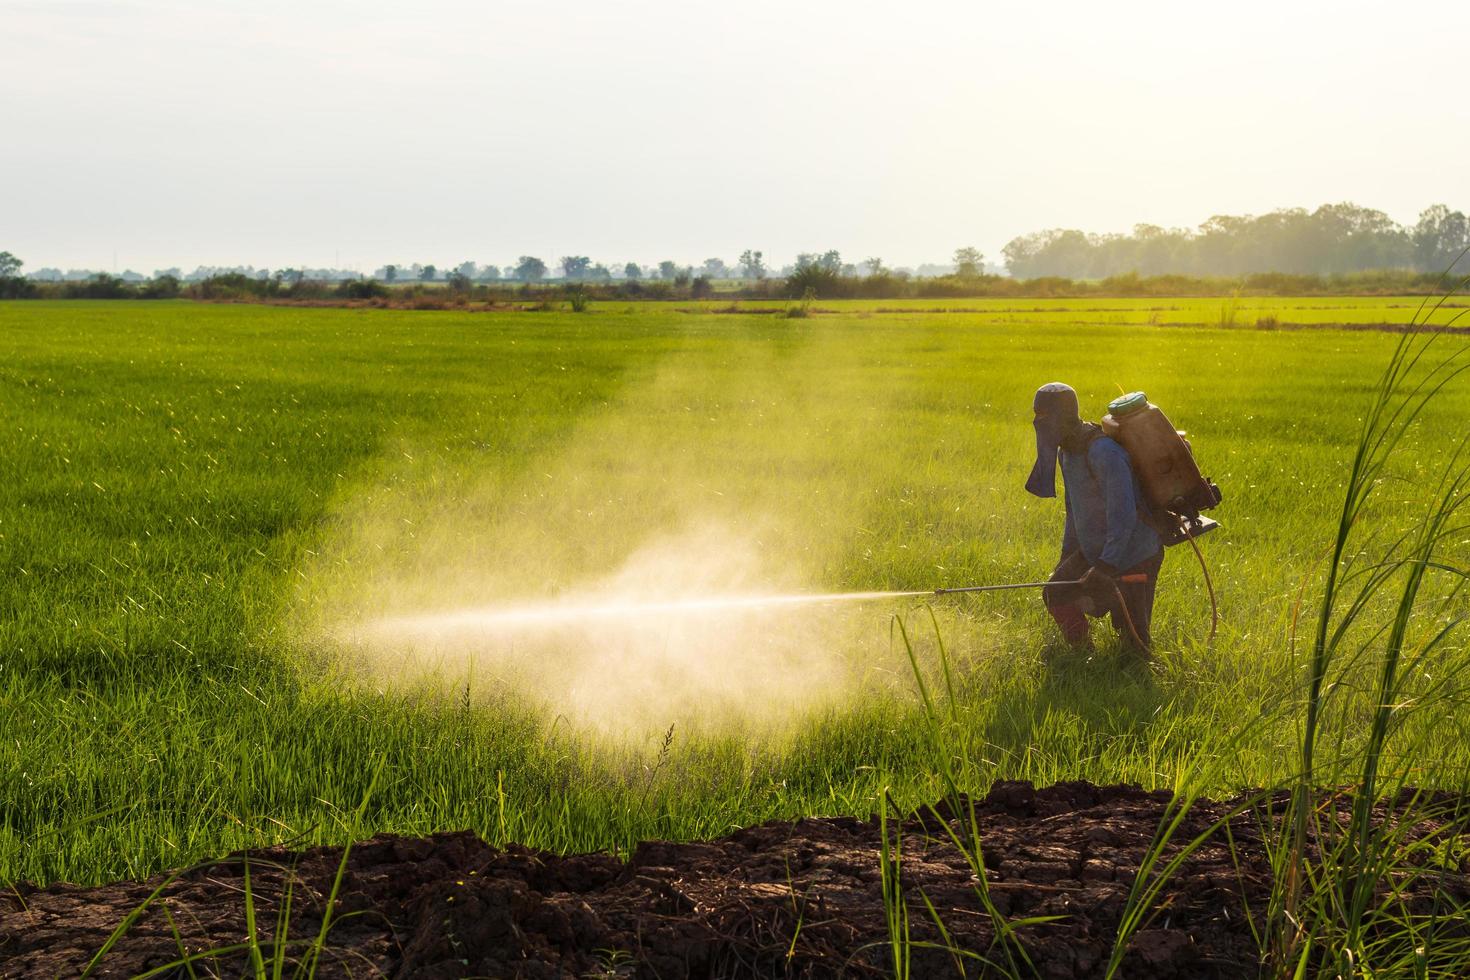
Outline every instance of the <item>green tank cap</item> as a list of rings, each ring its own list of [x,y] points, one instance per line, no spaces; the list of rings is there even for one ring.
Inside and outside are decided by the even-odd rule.
[[[1144,392],[1138,391],[1126,394],[1110,402],[1108,406],[1108,412],[1115,418],[1125,417],[1148,406],[1148,399]]]

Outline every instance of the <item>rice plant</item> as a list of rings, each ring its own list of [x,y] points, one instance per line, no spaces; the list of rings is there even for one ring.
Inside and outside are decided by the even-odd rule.
[[[1463,906],[1417,911],[1400,899],[1410,879],[1434,872],[1417,860],[1423,846],[1410,831],[1416,823],[1431,820],[1464,827],[1466,815],[1428,805],[1410,787],[1436,773],[1436,761],[1413,742],[1415,714],[1432,707],[1453,709],[1465,693],[1466,650],[1462,628],[1470,617],[1464,601],[1470,568],[1463,546],[1470,522],[1470,437],[1460,436],[1420,513],[1405,525],[1385,532],[1375,528],[1371,506],[1401,458],[1404,442],[1430,403],[1470,370],[1470,358],[1462,345],[1444,351],[1436,335],[1409,332],[1398,343],[1365,412],[1327,566],[1309,659],[1299,771],[1292,792],[1278,868],[1280,887],[1270,912],[1271,958],[1279,973],[1310,968],[1324,976],[1440,974],[1470,966],[1470,937],[1461,935],[1430,944],[1437,920],[1463,918]],[[1469,278],[1420,309],[1416,325],[1441,309]],[[1336,793],[1321,786],[1350,786],[1350,809],[1345,822],[1338,818]],[[1334,739],[1324,760],[1321,742]]]

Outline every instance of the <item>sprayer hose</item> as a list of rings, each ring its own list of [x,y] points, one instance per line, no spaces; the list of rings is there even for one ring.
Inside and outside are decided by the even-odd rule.
[[[1138,650],[1146,656],[1149,652],[1149,647],[1143,642],[1132,617],[1126,601],[1121,590],[1121,586],[1114,582],[1113,586],[1118,607],[1127,626],[1132,639]]]
[[[1201,550],[1189,528],[1189,524],[1185,521],[1182,525],[1186,538],[1189,542],[1199,562],[1207,589],[1211,604],[1211,626],[1207,642],[1212,642],[1216,636],[1219,618],[1217,598],[1209,571]]]
[[[1218,602],[1207,564],[1195,538],[1191,532],[1187,522],[1181,522],[1181,527],[1200,565],[1211,604],[1211,626],[1207,641],[1212,643],[1218,631]],[[1118,605],[1133,641],[1141,651],[1146,649],[1134,622],[1120,587],[1114,582],[1114,588]]]

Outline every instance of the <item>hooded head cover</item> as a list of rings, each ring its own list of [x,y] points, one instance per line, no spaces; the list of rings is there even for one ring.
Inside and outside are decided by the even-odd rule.
[[[1037,389],[1033,404],[1036,439],[1036,460],[1025,486],[1027,491],[1038,497],[1049,498],[1056,496],[1055,483],[1058,452],[1064,436],[1076,428],[1079,421],[1079,402],[1075,391],[1068,385],[1053,381]]]

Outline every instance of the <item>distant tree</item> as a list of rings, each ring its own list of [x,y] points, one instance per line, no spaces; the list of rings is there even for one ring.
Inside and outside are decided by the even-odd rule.
[[[502,275],[501,269],[495,265],[484,265],[479,267],[478,279],[483,282],[489,282],[498,281]]]
[[[839,250],[829,250],[823,253],[798,253],[795,264],[795,271],[799,272],[808,268],[818,268],[833,275],[838,275],[842,273],[843,264]]]
[[[170,278],[177,280],[181,279],[182,274],[179,268],[175,267],[171,267],[165,269],[155,270],[152,275],[152,279],[159,280]]]
[[[24,298],[35,293],[35,286],[29,281],[19,275],[24,262],[7,250],[0,254],[0,298],[15,299]]]
[[[419,275],[419,279],[426,282],[434,280],[437,276],[437,269],[435,265],[431,264],[422,265]]]
[[[953,259],[955,267],[955,275],[961,278],[976,278],[983,273],[984,265],[983,254],[977,249],[973,247],[960,247],[954,252]]]
[[[594,281],[606,282],[611,280],[611,272],[605,264],[599,263],[590,268],[587,273],[587,278]]]
[[[722,259],[716,258],[709,258],[704,261],[700,270],[701,276],[707,280],[722,279],[730,278],[730,271]]]
[[[690,284],[692,276],[692,269],[688,267],[676,269],[673,279],[675,286],[681,288]]]
[[[639,281],[642,277],[642,271],[639,265],[634,262],[627,262],[624,268],[624,277],[629,280],[634,281]]]
[[[1236,276],[1270,272],[1330,275],[1377,269],[1427,267],[1443,218],[1451,238],[1456,231],[1452,211],[1426,213],[1412,230],[1398,226],[1384,212],[1345,202],[1323,205],[1312,211],[1301,208],[1282,209],[1258,216],[1214,215],[1194,231],[1139,224],[1128,234],[1088,234],[1076,229],[1050,229],[1015,238],[1002,249],[1009,272],[1018,277],[1056,276],[1082,278],[1099,278],[1135,273],[1143,275],[1178,274]]]
[[[679,271],[677,264],[671,260],[664,260],[659,263],[658,268],[659,278],[665,280],[671,280],[675,279]]]
[[[446,281],[449,287],[452,291],[461,292],[469,290],[472,284],[472,280],[470,276],[462,272],[459,266],[453,271],[446,276]]]
[[[746,249],[741,255],[739,259],[741,270],[745,278],[759,280],[764,278],[767,270],[763,260],[763,255],[762,251]]]
[[[456,266],[454,272],[468,280],[474,279],[477,274],[477,266],[475,262],[471,261],[465,261]]]
[[[274,277],[277,281],[294,285],[302,282],[305,278],[305,271],[301,269],[291,268],[278,269]],[[231,272],[222,272],[226,275],[239,275],[244,278],[243,274]],[[208,279],[213,277],[214,273],[212,272],[200,278]]]
[[[587,256],[565,256],[560,260],[564,278],[570,281],[580,281],[585,279],[592,262]]]
[[[886,274],[888,271],[885,267],[881,258],[877,257],[871,257],[864,260],[863,264],[866,268],[868,276],[878,276]]]
[[[1088,276],[1095,264],[1092,260],[1093,243],[1084,232],[1072,229],[1051,229],[1012,239],[1002,250],[1012,275],[1024,278],[1044,276]]]
[[[1470,225],[1462,212],[1452,211],[1442,203],[1430,207],[1421,213],[1412,233],[1415,267],[1424,272],[1444,272],[1470,245]]]
[[[546,276],[547,266],[541,259],[531,256],[520,256],[515,271],[517,279],[526,282],[538,282]]]
[[[30,274],[28,278],[32,280],[39,281],[58,282],[63,280],[64,276],[61,270],[53,267],[43,267]]]

